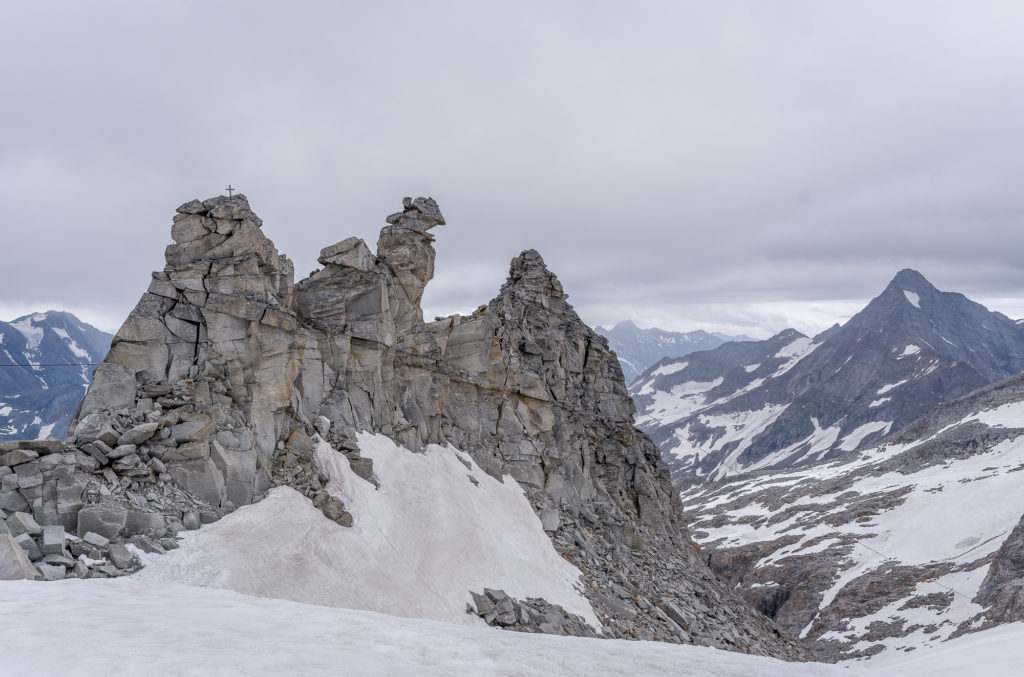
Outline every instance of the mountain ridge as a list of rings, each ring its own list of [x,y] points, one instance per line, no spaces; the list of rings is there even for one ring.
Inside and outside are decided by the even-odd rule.
[[[735,336],[701,330],[686,332],[672,332],[654,327],[643,330],[630,320],[623,320],[609,328],[598,326],[594,330],[607,338],[610,346],[619,359],[627,385],[631,384],[636,378],[653,364],[667,357],[681,357],[694,351],[707,350],[730,341],[753,340],[745,336]]]
[[[8,322],[0,322],[0,440],[26,438],[64,438],[69,422],[91,379],[92,370],[105,356],[113,336],[82,321],[69,312],[50,310],[25,315]]]
[[[72,423],[66,442],[15,449],[5,456],[0,507],[32,513],[39,522],[110,539],[111,557],[127,538],[151,551],[189,549],[204,538],[177,544],[172,535],[217,520],[244,540],[253,534],[240,526],[266,496],[302,500],[310,519],[339,538],[357,539],[382,560],[404,551],[397,576],[407,574],[425,530],[373,530],[372,505],[396,483],[423,483],[431,473],[412,470],[396,475],[394,459],[438,459],[450,481],[474,497],[497,481],[513,491],[528,517],[520,522],[578,574],[573,588],[581,599],[545,600],[537,590],[505,578],[516,596],[502,589],[501,567],[492,567],[480,581],[466,581],[456,597],[433,602],[474,614],[473,623],[558,634],[579,634],[581,617],[603,636],[695,643],[794,659],[810,658],[805,646],[786,638],[716,580],[691,545],[680,502],[658,448],[634,424],[634,410],[618,363],[605,340],[579,319],[559,281],[534,249],[512,258],[507,279],[495,297],[472,313],[424,322],[420,299],[434,272],[433,229],[446,223],[434,199],[405,198],[400,211],[387,217],[374,253],[361,238],[347,238],[321,250],[321,268],[297,283],[292,262],[276,250],[244,195],[186,202],[175,211],[165,263],[117,333]],[[517,550],[510,533],[498,526],[468,529],[497,557]],[[439,520],[456,520],[458,505],[441,500],[422,506]],[[383,599],[390,590],[387,577],[375,571],[361,583]],[[131,554],[105,573],[85,565],[74,571],[91,577],[133,569]],[[249,545],[261,559],[280,555],[259,538]],[[272,590],[286,592],[292,582],[274,577]],[[59,563],[46,571],[56,579],[68,574]],[[251,569],[252,557],[222,566]],[[444,552],[462,552],[455,541]]]
[[[694,533],[713,569],[749,601],[791,633],[812,640],[823,657],[848,658],[933,646],[935,642],[1024,619],[1024,557],[1024,502],[1019,491],[1019,474],[1024,468],[1024,372],[939,405],[879,445],[830,463],[730,476],[714,482],[689,484],[682,492]]]
[[[647,372],[630,387],[639,411],[638,422],[666,451],[676,475],[718,475],[764,467],[783,467],[822,460],[872,444],[916,420],[932,406],[1024,370],[1024,334],[1021,325],[958,294],[938,291],[918,272],[907,269],[899,272],[880,294],[843,325],[826,330],[812,339],[795,334],[787,349],[762,341],[745,364],[729,360],[721,348],[665,363]],[[798,359],[781,367],[784,349]]]

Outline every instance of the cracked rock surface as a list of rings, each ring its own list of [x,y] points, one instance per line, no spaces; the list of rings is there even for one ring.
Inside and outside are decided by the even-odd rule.
[[[153,514],[153,532],[195,526],[259,499],[274,485],[295,486],[338,525],[351,524],[351,515],[324,491],[324,476],[309,452],[317,435],[344,453],[357,474],[375,482],[371,460],[360,457],[355,431],[381,432],[415,453],[428,443],[450,444],[472,455],[478,465],[497,479],[509,474],[521,485],[557,551],[583,571],[581,585],[603,625],[602,635],[702,644],[790,659],[811,658],[807,648],[780,635],[770,622],[716,580],[691,543],[679,500],[657,446],[634,426],[634,410],[617,361],[604,339],[579,320],[558,280],[534,249],[512,259],[509,275],[496,297],[470,314],[425,321],[419,301],[434,272],[434,229],[446,223],[437,204],[430,198],[404,199],[402,211],[387,217],[374,252],[359,238],[343,239],[320,252],[321,269],[295,284],[292,262],[276,250],[244,195],[191,201],[178,208],[164,270],[159,271],[117,335],[72,424],[67,450],[84,476],[101,477],[108,494],[80,492],[111,539],[125,538],[122,510]],[[557,613],[536,600],[516,600],[519,617]],[[80,509],[65,524],[79,529]]]

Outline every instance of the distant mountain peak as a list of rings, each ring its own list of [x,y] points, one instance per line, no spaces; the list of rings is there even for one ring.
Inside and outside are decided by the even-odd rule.
[[[751,340],[745,336],[735,336],[698,330],[687,332],[675,332],[656,328],[642,329],[629,319],[618,322],[610,329],[598,326],[595,330],[607,338],[610,346],[618,358],[627,384],[631,383],[642,373],[653,365],[666,358],[679,358],[696,351],[713,349],[725,342]]]
[[[789,340],[799,338],[808,338],[804,334],[793,328],[788,328],[769,338],[768,341]]]
[[[873,444],[886,434],[900,430],[931,407],[1024,370],[1024,333],[1019,325],[958,293],[939,291],[917,271],[905,269],[898,272],[883,292],[842,326],[833,327],[810,340],[793,330],[783,331],[765,342],[729,346],[688,356],[671,371],[663,366],[640,377],[631,386],[641,425],[664,448],[676,474],[719,476],[733,468],[750,470],[819,462]]]
[[[939,290],[933,285],[919,272],[915,270],[907,268],[899,271],[892,280],[883,293],[884,296],[887,293],[894,294],[898,292],[904,292],[908,300],[914,297],[910,295],[915,295],[919,298],[923,296],[930,296],[940,294]]]
[[[108,351],[112,336],[83,322],[69,312],[50,310],[23,315],[10,322],[0,321],[0,365],[7,365],[0,372],[0,440],[52,437],[60,438],[64,436],[69,421],[91,378],[92,364],[100,361]]]

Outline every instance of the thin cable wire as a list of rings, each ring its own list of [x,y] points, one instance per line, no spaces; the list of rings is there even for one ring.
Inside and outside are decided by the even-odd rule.
[[[41,367],[51,368],[52,367],[59,367],[98,366],[102,363],[51,363],[29,364],[11,363],[9,364],[0,364],[0,367],[24,367],[28,368]]]

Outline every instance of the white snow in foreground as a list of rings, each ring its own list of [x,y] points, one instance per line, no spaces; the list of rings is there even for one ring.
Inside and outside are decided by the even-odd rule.
[[[691,676],[728,677],[855,676],[880,674],[867,668],[793,663],[706,648],[637,641],[573,638],[460,626],[430,620],[397,618],[368,612],[249,597],[230,591],[171,585],[156,586],[123,579],[44,583],[0,582],[0,600],[6,617],[18,620],[5,625],[0,672],[4,677],[75,676],[159,676],[400,675],[432,676],[487,675],[492,677],[569,676]]]
[[[920,297],[917,293],[905,290],[904,289],[904,294],[907,299],[915,308],[920,309]]]
[[[837,665],[794,663],[707,648],[651,642],[560,637],[453,625],[429,620],[396,618],[375,613],[250,597],[230,591],[175,585],[154,586],[124,579],[37,583],[22,581],[0,582],[4,616],[18,620],[5,626],[1,673],[6,677],[36,677],[40,675],[132,677],[155,675],[166,677],[317,675],[416,675],[426,677],[484,675],[499,677],[565,676],[682,677],[829,677],[833,676],[950,677],[968,674],[1002,677],[1017,675],[1024,660],[1024,624],[1007,625],[940,644],[932,649],[873,657],[869,662],[850,661]]]
[[[340,496],[354,517],[353,528],[341,527],[324,517],[304,496],[285,486],[273,490],[260,503],[243,507],[222,520],[187,534],[181,548],[164,555],[144,555],[146,567],[135,576],[142,582],[177,583],[231,589],[245,594],[457,623],[483,625],[483,620],[465,611],[471,591],[482,592],[484,587],[503,589],[514,598],[541,597],[587,619],[596,630],[601,627],[588,601],[575,590],[581,572],[557,554],[519,485],[508,476],[502,484],[479,469],[468,456],[452,448],[429,445],[423,454],[398,447],[385,436],[359,433],[358,440],[363,456],[372,458],[381,489],[352,473],[346,458],[321,441],[316,452],[332,479],[327,489]]]

